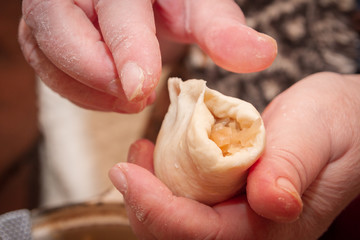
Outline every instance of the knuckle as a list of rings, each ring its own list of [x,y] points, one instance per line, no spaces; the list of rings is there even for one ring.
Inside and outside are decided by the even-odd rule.
[[[37,25],[42,26],[44,20],[43,18],[41,22],[36,20],[40,18],[45,16],[43,14],[47,12],[58,2],[54,0],[24,0],[22,6],[22,10],[23,18],[28,25],[33,28],[36,28]]]
[[[308,173],[306,168],[301,157],[294,153],[290,151],[283,148],[278,148],[274,154],[274,158],[276,155],[276,159],[279,159],[279,163],[280,165],[286,172],[291,178],[295,182],[299,183],[301,193],[302,192],[304,192],[307,185],[308,179]]]
[[[25,20],[26,21],[30,20],[36,14],[34,14],[37,9],[41,8],[41,6],[45,3],[49,1],[45,0],[44,1],[38,0],[24,0],[22,6],[22,13]]]
[[[36,43],[29,28],[25,24],[21,24],[19,31],[19,43],[25,59],[29,64],[33,66],[37,61],[36,62],[37,56],[36,51],[37,47]]]
[[[129,206],[139,222],[144,223],[148,222],[149,216],[149,211],[147,211],[139,205],[138,204],[130,203],[129,202]]]
[[[108,38],[109,40],[108,45],[109,43],[110,50],[111,48],[113,52],[121,52],[122,49],[127,47],[126,46],[126,45],[131,42],[131,37],[123,33],[119,33],[121,34],[113,35],[113,36]],[[120,32],[122,32],[121,30]]]
[[[131,32],[131,28],[127,26],[119,26],[118,28],[114,29],[111,31],[106,31],[103,33],[106,40],[108,46],[114,54],[115,53],[121,54],[124,50],[129,49],[132,45],[134,41],[135,37]]]

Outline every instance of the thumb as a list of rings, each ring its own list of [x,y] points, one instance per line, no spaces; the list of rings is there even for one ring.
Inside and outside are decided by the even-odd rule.
[[[277,54],[277,45],[275,40],[269,36],[258,32],[246,25],[243,13],[235,1],[231,0],[225,0],[219,1],[215,0],[205,1],[185,1],[181,0],[173,1],[171,5],[168,1],[164,1],[158,0],[154,5],[156,18],[158,23],[157,27],[158,32],[169,37],[174,41],[189,42],[198,44],[212,59],[216,64],[230,71],[242,73],[260,71],[270,66],[274,60]]]
[[[141,239],[213,239],[215,233],[219,231],[219,215],[208,206],[189,199],[174,196],[166,186],[150,172],[140,166],[130,163],[121,163],[113,167],[109,172],[109,176],[115,186],[124,196],[125,201],[130,222],[133,229],[137,236]]]
[[[219,216],[208,206],[189,199],[174,196],[168,188],[157,178],[153,174],[153,156],[154,144],[144,138],[135,142],[130,148],[128,158],[128,163],[121,163],[114,166],[109,172],[109,176],[116,188],[123,194],[126,205],[128,216],[132,227],[139,239],[204,239],[211,236],[217,230],[218,226]],[[192,217],[196,215],[196,220]]]
[[[263,115],[264,122],[267,132],[267,140],[265,152],[261,158],[252,168],[249,173],[247,188],[248,201],[253,210],[262,216],[277,221],[285,222],[297,219],[302,211],[303,204],[301,198],[301,196],[309,186],[316,178],[330,159],[331,143],[324,122],[319,120],[319,114],[318,102],[314,101],[315,98],[308,97],[305,91],[288,91],[273,101]]]

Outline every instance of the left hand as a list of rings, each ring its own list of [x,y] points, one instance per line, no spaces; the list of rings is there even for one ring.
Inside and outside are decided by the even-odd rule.
[[[82,107],[95,110],[129,113],[140,112],[155,99],[155,88],[160,78],[163,62],[179,59],[185,50],[185,44],[198,44],[214,61],[218,65],[226,69],[237,72],[251,72],[263,70],[274,61],[277,51],[276,40],[245,25],[244,15],[238,5],[232,0],[215,0],[199,1],[177,0],[49,0],[22,0],[23,16],[19,26],[19,42],[25,57],[42,81],[57,93]]]
[[[129,162],[116,165],[110,172],[110,177],[114,184],[124,196],[130,221],[133,229],[140,239],[316,239],[324,232],[334,219],[360,192],[360,126],[358,120],[360,116],[360,82],[358,76],[346,76],[330,73],[319,73],[311,76],[295,85],[277,97],[264,112],[263,118],[267,131],[267,143],[265,153],[250,170],[247,182],[247,195],[235,197],[211,207],[190,199],[174,196],[168,188],[153,175],[152,156],[154,145],[146,140],[141,140],[132,145],[129,154]]]

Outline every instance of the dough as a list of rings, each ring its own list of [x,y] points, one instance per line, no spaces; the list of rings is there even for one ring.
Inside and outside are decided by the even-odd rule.
[[[223,201],[230,198],[240,191],[246,182],[247,171],[262,154],[265,143],[265,129],[260,115],[256,109],[249,103],[236,98],[229,97],[206,87],[206,81],[193,79],[184,82],[178,78],[170,78],[168,84],[170,99],[170,105],[161,127],[156,143],[154,154],[154,163],[155,175],[168,186],[175,195],[190,198],[209,205]]]

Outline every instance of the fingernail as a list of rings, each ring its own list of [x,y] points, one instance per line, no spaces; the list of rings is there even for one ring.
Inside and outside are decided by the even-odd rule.
[[[297,191],[291,182],[287,179],[283,177],[281,177],[277,179],[277,186],[280,188],[293,195],[298,195]]]
[[[127,62],[123,67],[122,72],[121,70],[120,80],[124,91],[128,101],[131,101],[140,96],[143,95],[142,88],[143,88],[144,78],[145,78],[143,70],[134,62]]]
[[[284,191],[292,196],[291,200],[287,200],[287,198],[281,197],[278,198],[278,202],[279,201],[283,203],[283,209],[284,211],[281,215],[277,216],[277,220],[282,221],[292,221],[298,219],[300,214],[302,210],[302,201],[300,196],[298,192],[294,186],[287,178],[281,177],[279,178],[278,178],[276,182],[277,186],[278,187]]]
[[[302,205],[302,201],[300,196],[298,192],[294,186],[287,178],[281,177],[277,179],[276,183],[278,187],[292,195],[296,200],[299,204],[300,205]]]
[[[119,96],[120,92],[119,90],[121,86],[121,84],[119,80],[120,79],[113,79],[113,80],[109,82],[108,87],[108,92],[113,95],[115,96]]]
[[[258,42],[264,46],[269,46],[270,48],[265,56],[267,57],[268,56],[267,54],[269,53],[274,56],[276,56],[278,51],[277,43],[275,39],[268,35],[261,33],[259,33],[257,39]],[[264,45],[264,43],[269,43],[267,42],[271,42],[271,45]]]
[[[126,167],[125,163],[118,163],[120,164],[115,165],[111,171],[111,179],[116,188],[123,194],[126,194],[127,188],[127,181],[124,171],[126,171]]]
[[[141,145],[136,142],[134,143],[130,146],[130,147],[127,160],[130,163],[135,163],[135,160],[136,162],[138,152],[141,150]]]
[[[258,39],[259,42],[266,42],[270,41],[274,46],[276,49],[277,47],[277,43],[275,39],[270,36],[266,34],[262,33],[259,32]]]

